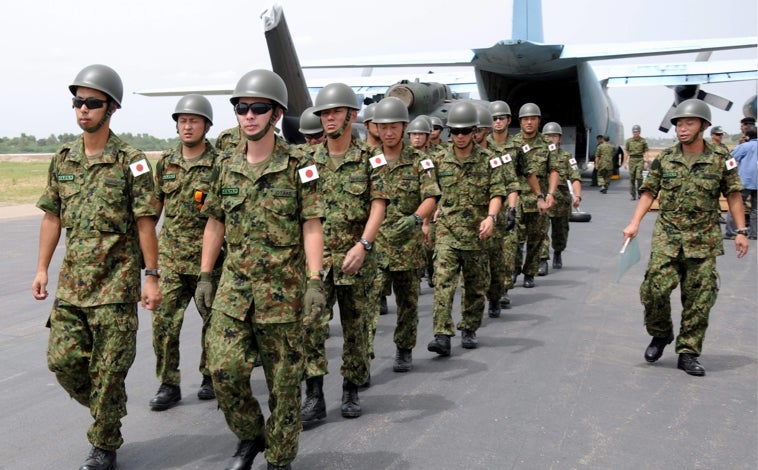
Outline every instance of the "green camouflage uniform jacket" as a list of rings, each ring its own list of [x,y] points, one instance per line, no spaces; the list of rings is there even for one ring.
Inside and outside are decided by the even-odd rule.
[[[213,308],[241,321],[245,319],[248,310],[254,301],[255,311],[252,321],[258,323],[284,323],[300,321],[305,283],[305,254],[301,225],[307,220],[323,217],[323,212],[317,189],[317,180],[303,183],[299,170],[304,169],[313,163],[295,154],[296,150],[278,137],[268,165],[258,178],[254,175],[246,159],[244,145],[231,152],[225,152],[217,162],[218,176],[207,197],[201,213],[224,223],[228,248]]]
[[[508,193],[505,182],[504,173],[498,165],[493,167],[490,161],[493,155],[475,144],[471,155],[461,161],[457,159],[451,146],[448,151],[434,155],[437,168],[437,179],[442,194],[437,207],[439,212],[436,229],[436,244],[443,244],[459,250],[486,250],[488,241],[479,239],[479,225],[488,215],[489,202],[494,197],[499,196],[505,198]]]
[[[581,175],[575,158],[568,152],[558,147],[555,153],[558,164],[559,180],[558,185],[558,189],[555,195],[555,203],[548,213],[550,217],[570,216],[571,210],[572,200],[568,182],[581,181]]]
[[[635,138],[633,137],[626,140],[625,145],[625,149],[631,157],[644,156],[644,153],[649,149],[647,141],[643,137]]]
[[[344,273],[341,269],[346,254],[360,239],[369,216],[371,201],[378,199],[390,199],[384,188],[382,173],[386,165],[373,169],[369,161],[371,150],[364,141],[353,137],[348,150],[341,164],[335,170],[329,167],[329,154],[326,141],[316,147],[313,158],[319,173],[318,186],[324,209],[325,219],[323,223],[324,241],[324,264],[327,271],[336,266],[332,271],[335,285],[353,285],[357,277]],[[369,252],[366,259],[371,265],[373,257]]]
[[[421,268],[426,263],[421,226],[416,227],[406,238],[399,241],[394,228],[395,223],[402,218],[414,214],[419,205],[429,197],[438,198],[441,193],[438,185],[433,161],[427,156],[410,146],[404,145],[402,152],[396,161],[388,163],[383,177],[385,192],[390,195],[384,220],[377,237],[375,246],[378,265],[391,271],[404,271]],[[381,148],[376,148],[374,154],[381,154]]]
[[[597,168],[599,170],[613,170],[613,157],[615,152],[615,148],[608,142],[604,142],[596,147],[595,158],[598,159]]]
[[[98,159],[85,156],[82,138],[63,145],[53,157],[50,164],[46,188],[36,207],[61,218],[61,227],[65,229],[66,251],[59,276],[56,298],[80,307],[89,307],[107,304],[136,302],[140,300],[142,257],[136,221],[140,217],[159,217],[159,206],[155,198],[152,168],[144,153],[128,145],[111,131],[103,153]]]
[[[199,158],[189,161],[182,158],[182,145],[164,151],[156,166],[155,187],[156,197],[163,205],[163,222],[159,237],[160,266],[182,274],[199,274],[203,235],[208,216],[200,212],[217,174],[214,166],[219,152],[206,140],[206,150]]]
[[[549,138],[538,132],[532,139],[525,139],[520,132],[513,136],[506,151],[517,164],[517,171],[520,178],[521,192],[520,199],[524,212],[538,212],[537,199],[528,184],[527,177],[531,174],[536,174],[539,182],[540,190],[545,195],[549,189],[549,176],[552,170],[560,171],[557,159],[555,157],[555,151],[551,151],[550,146],[554,144]]]
[[[226,129],[219,134],[215,142],[215,148],[221,152],[229,150],[234,150],[242,140],[242,132],[239,125]]]
[[[741,191],[743,187],[734,161],[729,154],[707,142],[704,150],[691,167],[685,162],[680,143],[665,149],[652,164],[647,178],[640,189],[655,195],[659,194],[659,213],[654,228],[652,242],[652,251],[673,258],[677,257],[681,249],[685,258],[705,258],[724,254],[721,232],[718,221],[720,213],[719,196]]]

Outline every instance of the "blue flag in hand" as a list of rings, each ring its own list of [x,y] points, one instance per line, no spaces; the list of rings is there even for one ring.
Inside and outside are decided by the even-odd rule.
[[[618,283],[623,275],[628,269],[639,261],[641,257],[639,247],[636,238],[627,238],[624,243],[624,244],[619,253],[618,264],[616,272],[615,282]]]

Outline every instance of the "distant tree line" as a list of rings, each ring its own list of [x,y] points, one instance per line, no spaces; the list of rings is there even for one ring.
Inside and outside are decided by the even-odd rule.
[[[76,139],[80,135],[68,133],[56,136],[52,135],[46,138],[37,139],[36,137],[28,135],[22,133],[21,136],[12,138],[0,137],[0,154],[45,153],[55,153],[62,144]],[[124,133],[117,135],[124,141],[137,148],[144,151],[158,151],[178,145],[179,141],[178,137],[167,139],[162,139],[151,136],[147,134],[138,134]]]

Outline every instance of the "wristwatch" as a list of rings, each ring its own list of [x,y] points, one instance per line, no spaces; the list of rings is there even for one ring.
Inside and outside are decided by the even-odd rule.
[[[544,195],[540,193],[541,194],[539,194],[535,197],[538,199],[543,199],[544,201],[545,197]]]
[[[373,247],[373,243],[363,238],[362,238],[358,241],[362,244],[365,251],[372,251]]]
[[[488,217],[493,218],[491,219],[495,222],[497,222],[497,214],[488,214]]]
[[[749,235],[749,231],[747,228],[744,228],[735,230],[736,235],[742,235],[747,236]]]
[[[160,278],[161,272],[159,268],[155,268],[153,269],[145,269],[144,273],[146,277],[147,276],[154,276]]]

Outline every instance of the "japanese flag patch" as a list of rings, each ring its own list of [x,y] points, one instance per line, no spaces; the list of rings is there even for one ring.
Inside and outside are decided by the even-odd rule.
[[[150,172],[150,167],[144,158],[140,160],[129,165],[130,169],[134,177]]]
[[[298,170],[299,175],[302,183],[309,182],[319,178],[319,175],[315,164]]]
[[[434,164],[432,160],[430,159],[425,159],[420,162],[420,163],[422,167],[426,170],[434,168]]]
[[[548,146],[548,150],[551,151],[551,152],[556,150],[557,148],[557,146],[553,143]]]
[[[737,163],[735,159],[733,157],[725,161],[725,163],[726,169],[729,170],[733,169],[737,167]]]
[[[370,163],[372,167],[373,168],[377,168],[379,167],[387,164],[387,160],[383,154],[381,154],[374,156],[370,157]]]
[[[501,158],[503,162],[504,163],[508,163],[512,161],[512,159],[511,155],[507,153],[507,154],[502,155]]]
[[[494,168],[498,167],[502,165],[502,160],[499,158],[501,157],[495,157],[491,159],[490,158],[489,163],[492,168]]]
[[[572,157],[572,158],[569,159],[569,164],[573,166],[576,166],[577,164],[576,159]]]
[[[522,146],[522,150],[524,153],[528,153],[531,149],[531,148],[528,144],[524,144],[526,145]]]

